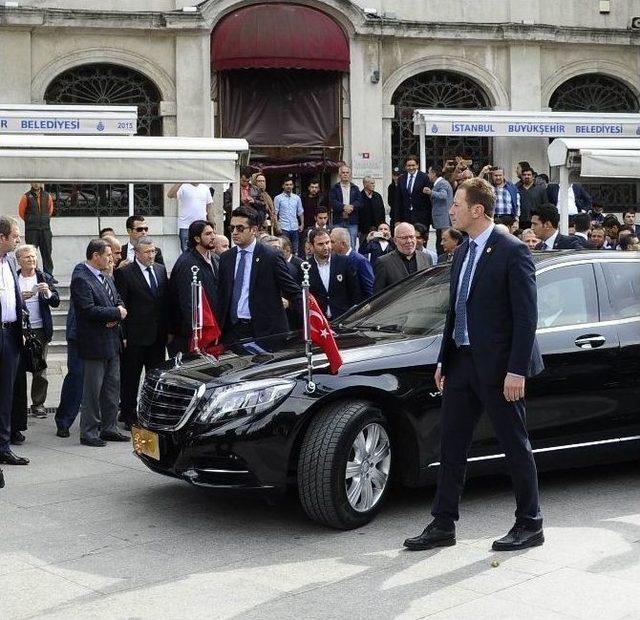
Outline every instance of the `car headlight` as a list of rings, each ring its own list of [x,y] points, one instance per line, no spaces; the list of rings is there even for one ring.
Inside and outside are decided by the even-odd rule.
[[[197,418],[200,423],[209,423],[232,418],[253,415],[272,409],[282,402],[291,392],[295,385],[295,381],[282,379],[263,380],[251,381],[215,388],[208,399],[201,401]]]

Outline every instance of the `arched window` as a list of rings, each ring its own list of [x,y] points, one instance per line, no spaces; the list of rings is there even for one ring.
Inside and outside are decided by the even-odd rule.
[[[572,112],[633,113],[640,111],[640,104],[638,98],[626,84],[614,78],[600,74],[594,73],[577,76],[566,81],[557,88],[552,95],[549,102],[549,107],[554,111]],[[618,180],[609,182],[595,182],[584,183],[594,200],[603,204],[608,211],[623,210],[628,207],[633,207],[637,206],[638,188],[638,183]]]
[[[49,104],[108,105],[138,105],[137,135],[162,135],[162,119],[159,114],[160,92],[152,81],[137,71],[123,66],[107,64],[90,64],[72,68],[57,76],[48,86],[45,95],[45,102]],[[46,187],[55,195],[57,216],[126,216],[128,212],[128,186],[124,184],[84,184],[80,185],[52,185]],[[163,215],[163,193],[161,185],[136,184],[134,188],[135,196],[135,212],[146,215]]]
[[[398,88],[391,99],[395,109],[395,117],[392,123],[392,149],[393,165],[402,167],[404,158],[410,154],[419,154],[419,139],[413,133],[413,113],[415,109],[455,109],[478,110],[490,108],[490,101],[484,90],[472,79],[460,74],[442,71],[428,71],[416,75],[404,81]],[[491,145],[489,138],[478,137],[427,136],[426,143],[427,159],[442,162],[445,157],[452,157],[457,154],[463,154],[474,161],[475,166],[489,162]]]

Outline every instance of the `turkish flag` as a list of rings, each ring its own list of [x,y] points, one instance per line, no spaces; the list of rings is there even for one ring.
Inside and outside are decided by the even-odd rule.
[[[215,316],[208,301],[206,294],[202,293],[199,314],[199,322],[201,326],[199,342],[199,350],[209,353],[217,357],[223,352],[223,345],[218,345],[218,340],[221,335],[221,331]],[[196,348],[193,335],[190,341],[189,350],[192,351]]]
[[[327,356],[332,374],[336,374],[343,364],[343,361],[331,328],[327,319],[324,315],[313,295],[309,294],[309,322],[311,338],[312,342],[320,347]]]

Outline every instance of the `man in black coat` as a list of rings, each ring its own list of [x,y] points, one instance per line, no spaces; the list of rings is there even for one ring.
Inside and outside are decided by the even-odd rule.
[[[574,236],[559,234],[558,227],[560,217],[557,207],[550,203],[546,203],[531,212],[531,228],[541,241],[536,247],[537,250],[582,249],[581,242]]]
[[[232,343],[245,338],[258,338],[287,332],[289,327],[282,299],[286,297],[291,308],[297,312],[301,312],[301,287],[291,276],[281,252],[256,241],[259,226],[258,213],[250,207],[239,207],[232,212],[230,226],[234,247],[220,256],[220,269],[216,300],[216,315],[226,343]]]
[[[431,201],[424,189],[432,187],[426,174],[418,169],[418,160],[416,156],[410,155],[405,160],[405,172],[399,178],[396,188],[395,213],[393,219],[395,225],[399,222],[421,223],[427,227],[427,233],[432,222],[432,210]]]
[[[496,231],[493,222],[495,195],[492,187],[484,179],[474,178],[459,185],[450,213],[453,227],[468,233],[469,237],[454,254],[450,283],[450,299],[434,381],[436,389],[442,390],[441,449],[437,491],[432,509],[433,520],[419,536],[405,540],[404,545],[413,551],[455,545],[455,523],[459,517],[458,509],[465,478],[468,451],[476,424],[484,411],[488,414],[511,474],[516,498],[516,523],[507,535],[493,543],[494,551],[514,550],[543,544],[544,540],[536,468],[526,428],[525,379],[543,371],[543,363],[535,338],[537,323],[537,294],[534,264],[527,246],[512,236]]]
[[[11,452],[10,442],[12,433],[11,421],[14,386],[19,360],[23,345],[22,328],[22,314],[26,309],[23,303],[14,264],[6,254],[14,251],[20,241],[18,222],[12,218],[0,215],[0,464],[27,465],[30,461]],[[0,483],[4,483],[1,469],[0,471]]]
[[[126,318],[127,313],[112,278],[105,274],[112,266],[112,251],[108,243],[102,239],[93,239],[87,246],[86,255],[87,261],[75,273],[70,285],[71,297],[76,314],[78,353],[84,364],[83,394],[81,408],[80,431],[80,442],[84,445],[95,447],[104,447],[107,441],[129,441],[128,437],[118,432],[117,418],[120,390],[120,355],[121,349],[120,322]]]
[[[363,180],[363,189],[361,193],[362,198],[358,226],[359,224],[360,244],[364,243],[369,232],[376,230],[380,223],[386,223],[386,216],[383,199],[379,193],[375,191],[375,179],[370,176],[366,176]]]
[[[165,359],[169,319],[168,315],[169,303],[167,274],[164,266],[154,263],[156,251],[152,238],[144,237],[137,244],[133,262],[115,272],[117,289],[127,310],[127,316],[122,323],[123,346],[120,400],[121,406],[120,419],[129,430],[137,418],[137,395],[143,366],[146,373],[161,364]]]
[[[139,240],[148,234],[149,228],[143,215],[132,215],[127,218],[126,223],[126,230],[130,240],[122,246],[121,257],[120,261],[116,262],[115,267],[119,267],[121,262],[132,263],[135,257],[135,246]],[[164,266],[164,259],[160,248],[156,248],[156,255],[155,262]]]
[[[214,311],[219,272],[219,256],[215,253],[216,235],[214,229],[211,224],[203,220],[196,220],[188,227],[188,248],[178,258],[172,270],[169,282],[170,320],[170,333],[174,335],[169,340],[168,348],[170,355],[174,356],[178,352],[186,353],[189,349],[189,345],[192,334],[192,297],[191,290],[193,279],[193,268],[197,266],[197,280],[202,283],[203,293],[207,298],[210,308]]]
[[[326,231],[314,230],[310,234],[310,242],[313,247],[313,256],[310,262],[310,291],[316,299],[325,316],[330,319],[340,316],[353,306],[361,301],[362,296],[358,277],[347,256],[336,254],[331,254],[332,245],[330,236]]]

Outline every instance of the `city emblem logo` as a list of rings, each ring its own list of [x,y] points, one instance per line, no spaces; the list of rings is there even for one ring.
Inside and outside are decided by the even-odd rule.
[[[97,130],[101,132],[104,131],[105,127],[104,123],[101,121],[100,120],[96,126]]]
[[[433,123],[431,129],[432,133],[438,133],[438,128],[437,124]]]
[[[638,126],[637,127],[635,133],[636,135],[640,136],[640,125]]]

